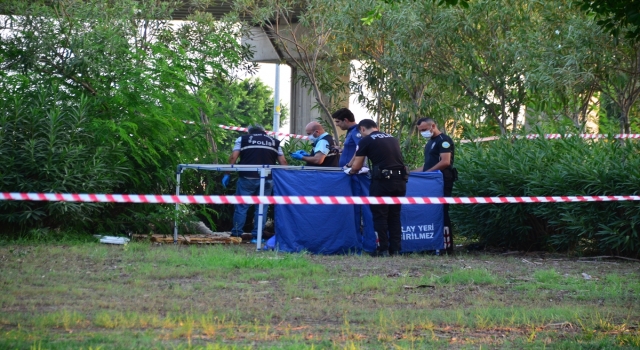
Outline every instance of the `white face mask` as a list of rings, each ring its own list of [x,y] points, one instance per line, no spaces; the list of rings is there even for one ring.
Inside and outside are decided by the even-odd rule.
[[[431,138],[433,134],[431,131],[432,130],[429,130],[421,132],[421,135],[425,138]]]
[[[308,135],[308,139],[313,142],[317,139],[314,135],[315,132],[311,133],[313,134]]]

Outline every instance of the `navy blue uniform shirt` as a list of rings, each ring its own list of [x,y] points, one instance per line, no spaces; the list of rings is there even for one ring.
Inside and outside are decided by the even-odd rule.
[[[442,133],[437,136],[432,137],[425,146],[424,155],[424,164],[423,171],[426,171],[431,168],[440,161],[440,153],[451,153],[451,160],[449,168],[452,168],[454,163],[454,144],[451,138],[445,134]]]

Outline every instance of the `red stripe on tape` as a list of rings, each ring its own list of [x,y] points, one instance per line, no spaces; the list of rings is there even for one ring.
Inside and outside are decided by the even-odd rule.
[[[423,204],[487,204],[520,203],[576,202],[613,201],[640,201],[640,196],[636,195],[601,196],[566,196],[502,197],[364,197],[356,196],[352,197],[338,196],[237,196],[233,195],[225,196],[211,195],[205,196],[187,195],[181,196],[169,195],[97,194],[66,194],[44,193],[0,193],[0,200],[37,201],[66,201],[136,203],[177,203],[200,204],[204,203],[211,204],[299,204],[322,205],[367,204],[403,204],[408,205]]]
[[[308,139],[308,136],[295,134],[278,132],[270,131],[266,131],[266,133],[270,135],[281,136],[286,136],[301,139]],[[227,130],[240,131],[247,132],[248,130],[247,128],[241,127],[230,126],[222,125],[218,125],[219,127]]]

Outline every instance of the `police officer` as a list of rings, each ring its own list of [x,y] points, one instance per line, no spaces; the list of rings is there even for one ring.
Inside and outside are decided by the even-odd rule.
[[[355,154],[357,144],[361,138],[361,135],[357,127],[353,113],[347,108],[341,108],[332,114],[332,117],[336,126],[343,130],[347,131],[343,147],[338,166],[342,167],[350,162]]]
[[[292,158],[305,161],[310,166],[337,167],[339,162],[339,151],[333,138],[330,134],[325,131],[321,124],[317,122],[311,122],[306,126],[305,131],[313,145],[313,149],[310,155],[302,150],[300,150],[291,154]]]
[[[232,153],[229,159],[229,164],[236,164],[237,159],[240,158],[239,164],[273,165],[277,162],[281,165],[287,165],[287,163],[280,145],[280,141],[267,135],[263,127],[259,125],[249,127],[249,135],[244,135],[236,139]],[[260,195],[260,174],[256,171],[243,171],[239,173],[238,182],[236,188],[236,195]],[[237,204],[234,211],[233,224],[231,235],[235,237],[241,237],[246,220],[246,214],[251,204]],[[265,182],[264,195],[268,196],[272,194],[273,184],[270,174]],[[255,218],[252,233],[252,242],[256,243],[258,227],[258,220]],[[222,184],[226,188],[229,182],[229,176],[227,173],[222,180]],[[258,203],[255,206],[255,215],[258,215]],[[266,218],[262,218],[263,229],[266,222]],[[265,204],[263,213],[267,212],[268,206]]]
[[[382,196],[401,197],[406,195],[406,184],[408,177],[404,164],[398,140],[390,135],[379,131],[376,123],[370,119],[365,119],[359,122],[358,128],[363,137],[358,144],[354,158],[347,166],[346,172],[350,175],[357,174],[363,165],[366,156],[371,164],[371,173],[370,196]],[[374,219],[374,229],[378,237],[379,244],[377,250],[371,254],[375,256],[386,256],[398,254],[401,250],[401,204],[391,205],[383,204],[379,205],[369,205]]]
[[[424,164],[422,170],[424,172],[440,170],[443,174],[444,186],[444,196],[449,198],[452,194],[453,184],[457,176],[457,170],[453,167],[455,150],[453,140],[448,136],[439,130],[434,119],[430,118],[422,118],[417,121],[417,127],[422,136],[428,140],[424,150]],[[453,239],[452,226],[449,214],[449,205],[444,203],[445,248],[447,252],[453,253]]]

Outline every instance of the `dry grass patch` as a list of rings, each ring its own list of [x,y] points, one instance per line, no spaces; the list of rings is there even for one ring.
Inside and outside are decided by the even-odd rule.
[[[513,256],[460,254],[453,257],[413,255],[376,260],[367,256],[322,256],[257,252],[250,245],[193,247],[157,246],[137,242],[124,247],[85,243],[65,246],[0,246],[0,267],[3,272],[0,282],[0,348],[104,348],[114,349],[149,348],[266,348],[281,349],[318,348],[352,349],[419,348],[476,348],[481,347],[520,348],[548,346],[556,348],[633,348],[639,346],[640,300],[640,277],[637,263],[618,261],[585,262],[556,256],[537,255]]]

